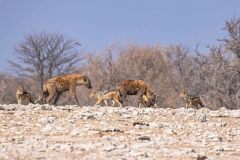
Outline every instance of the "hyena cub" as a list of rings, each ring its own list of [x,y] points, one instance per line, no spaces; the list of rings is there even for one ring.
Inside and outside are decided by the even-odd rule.
[[[79,86],[83,85],[87,88],[90,89],[92,88],[91,83],[91,82],[88,76],[81,74],[67,74],[65,75],[57,76],[47,80],[44,84],[43,87],[43,95],[35,102],[38,103],[42,103],[46,101],[49,104],[53,104],[53,105],[58,101],[59,97],[62,93],[66,91],[70,91],[71,97],[74,102],[79,105],[78,98],[77,100],[76,93],[76,87]]]
[[[19,86],[21,87],[18,87],[16,91],[16,95],[17,103],[23,105],[28,105],[29,103],[33,103],[30,93],[28,93],[28,92],[24,90],[23,86]]]
[[[116,91],[116,90],[113,90],[109,91],[92,91],[89,97],[89,98],[96,97],[97,99],[97,101],[95,105],[93,106],[95,106],[102,102],[103,100],[107,107],[108,105],[109,107],[107,100],[112,100],[112,106],[110,107],[113,107],[116,101],[121,108],[122,106],[122,105],[120,101],[120,96],[119,92]]]
[[[186,91],[185,90],[181,90],[179,93],[178,97],[183,98],[185,102],[185,107],[188,108],[192,106],[193,106],[197,107],[198,110],[198,104],[199,105],[201,105],[199,106],[204,107],[204,105],[201,100],[199,96],[188,95]]]
[[[153,93],[151,86],[142,80],[122,80],[117,86],[117,90],[120,94],[121,98],[121,103],[123,103],[126,98],[127,95],[137,95],[138,97],[138,106],[139,108],[142,102],[144,106],[149,107],[155,105],[156,97]],[[147,97],[145,101],[143,98],[143,94],[144,95]]]

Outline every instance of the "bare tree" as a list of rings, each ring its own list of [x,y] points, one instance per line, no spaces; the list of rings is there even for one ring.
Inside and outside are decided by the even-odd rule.
[[[15,54],[16,60],[8,60],[11,67],[19,76],[24,77],[28,77],[34,80],[42,86],[45,80],[52,77],[52,76],[67,73],[76,71],[77,67],[76,66],[81,59],[79,55],[79,51],[77,49],[78,42],[70,39],[66,39],[63,35],[59,34],[44,33],[35,34],[26,36],[24,41],[20,43],[16,49],[16,53]]]
[[[106,48],[103,53],[96,55],[90,55],[88,59],[88,72],[90,72],[94,85],[99,89],[110,89],[115,87],[118,82],[124,79],[141,79],[146,81],[153,86],[154,92],[158,95],[159,103],[163,103],[165,98],[170,94],[171,90],[171,73],[170,75],[171,66],[166,63],[165,50],[160,46],[141,46],[130,44],[125,47],[114,47]],[[131,102],[131,104],[137,104],[137,101],[132,103],[135,99],[133,96],[127,98],[126,103]],[[160,93],[164,91],[164,94]]]
[[[217,109],[224,106],[230,109],[238,109],[240,106],[240,46],[240,18],[233,18],[226,22],[225,28],[227,32],[227,36],[223,39],[221,44],[213,46],[209,46],[209,50],[208,54],[202,54],[196,48],[195,52],[181,45],[173,45],[165,47],[157,45],[147,45],[141,46],[132,44],[122,47],[114,45],[105,49],[97,54],[89,54],[85,62],[82,70],[89,73],[95,89],[113,89],[120,80],[127,79],[141,79],[151,84],[156,95],[159,107],[180,107],[181,100],[177,98],[178,91],[182,88],[186,89],[190,94],[202,96],[204,102],[206,102],[206,106],[212,109]],[[15,101],[14,89],[6,91],[6,89],[19,83],[24,81],[28,83],[26,86],[36,93],[35,82],[42,85],[45,80],[55,75],[72,72],[78,67],[79,71],[79,53],[76,47],[80,44],[73,40],[69,40],[58,34],[53,34],[41,33],[27,36],[24,42],[20,43],[16,50],[16,60],[9,61],[12,68],[22,77],[9,77],[4,74],[0,74],[2,87],[0,87],[0,103],[11,103]],[[77,93],[83,95],[82,101],[89,106],[88,91],[81,90]],[[136,104],[133,97],[129,97],[126,104]]]
[[[226,21],[225,25],[225,29],[227,32],[227,37],[223,39],[225,47],[229,50],[239,59],[240,59],[240,17],[238,18],[231,18],[230,20]]]
[[[16,79],[15,81],[14,77],[5,73],[0,73],[0,104],[3,104],[16,103],[15,92],[16,90],[15,89],[17,86]]]
[[[88,72],[89,72],[93,82],[97,88],[101,90],[104,89],[110,89],[114,88],[117,82],[119,82],[120,74],[120,69],[117,64],[116,62],[116,58],[114,58],[115,54],[118,54],[114,52],[116,52],[117,48],[113,45],[109,47],[100,52],[96,55],[88,55],[87,61],[88,63]]]

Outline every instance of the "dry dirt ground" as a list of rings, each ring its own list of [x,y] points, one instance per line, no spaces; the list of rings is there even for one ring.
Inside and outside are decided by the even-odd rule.
[[[220,160],[235,160],[240,159],[240,110],[230,110],[222,109],[215,111],[211,111],[205,108],[199,110],[179,108],[179,109],[146,108],[128,107],[121,108],[117,107],[104,107],[100,106],[94,107],[63,106],[35,105],[31,104],[26,106],[14,105],[0,105],[0,159],[85,159],[138,159],[193,160],[213,159]]]

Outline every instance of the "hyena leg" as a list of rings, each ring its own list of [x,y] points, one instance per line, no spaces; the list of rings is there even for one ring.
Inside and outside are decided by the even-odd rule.
[[[43,104],[47,103],[46,100],[46,99],[48,95],[46,97],[43,93],[43,95],[39,96],[37,100],[34,101],[35,105],[36,103]]]
[[[144,94],[144,93],[146,91],[140,90],[137,95],[138,96],[138,107],[141,107],[141,103],[143,103],[144,106],[146,106],[146,103],[144,102],[143,98],[142,98]],[[144,103],[143,102],[144,102]]]
[[[127,94],[127,93],[128,92],[124,91],[120,94],[120,101],[123,105],[126,98]]]
[[[48,98],[47,96],[46,101],[47,103],[52,105],[54,100],[56,96],[56,92],[51,92],[50,94],[49,92]]]
[[[74,102],[75,100],[75,102],[78,106],[79,104],[76,94],[75,90],[76,86],[71,86],[70,89],[71,98],[72,98]]]
[[[45,99],[48,104],[52,104],[52,100],[55,101],[52,99],[55,99],[57,93],[56,86],[53,84],[49,84],[48,89],[48,94]],[[44,94],[43,92],[43,97],[45,97]]]
[[[74,100],[77,105],[79,105],[79,103],[75,92],[72,92],[71,95],[72,99]]]
[[[53,102],[53,104],[56,104],[60,97],[62,93],[58,93],[55,98]]]
[[[107,105],[105,106],[109,106],[107,100],[104,100],[104,103]]]

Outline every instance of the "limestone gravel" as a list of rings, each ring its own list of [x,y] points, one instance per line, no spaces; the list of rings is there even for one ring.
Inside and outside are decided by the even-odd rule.
[[[227,159],[236,160],[240,159],[240,110],[228,110],[224,108],[214,111],[204,108],[198,110],[181,108],[177,109],[149,108],[140,108],[128,106],[123,108],[98,106],[94,107],[88,106],[81,107],[74,105],[60,106],[56,106],[32,104],[26,106],[13,104],[8,105],[0,105],[0,159],[162,159],[167,160],[174,159],[194,160],[206,157],[212,160],[223,160]]]

